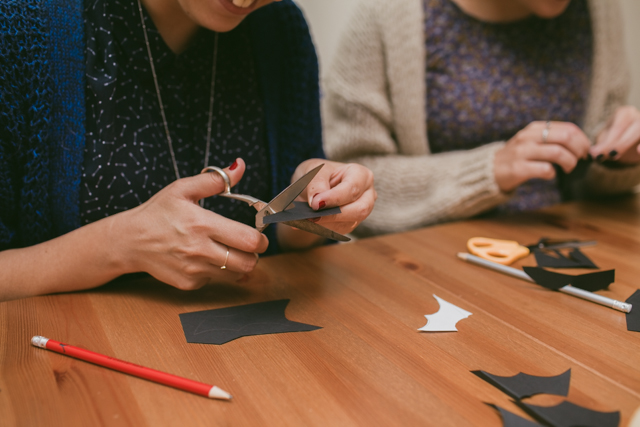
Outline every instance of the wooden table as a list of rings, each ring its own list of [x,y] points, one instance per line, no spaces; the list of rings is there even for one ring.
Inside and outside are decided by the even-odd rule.
[[[623,313],[459,261],[454,254],[465,249],[466,239],[475,236],[507,238],[530,244],[543,236],[597,240],[597,246],[583,250],[602,269],[616,268],[616,282],[603,294],[625,301],[640,285],[640,197],[613,200],[602,204],[567,204],[539,213],[498,220],[472,220],[318,249],[309,252],[263,259],[249,281],[236,286],[212,286],[193,292],[182,292],[150,279],[121,280],[92,291],[25,299],[0,304],[0,425],[248,425],[339,426],[362,425],[502,426],[498,413],[482,402],[493,403],[524,416],[508,396],[469,372],[478,369],[509,377],[519,372],[548,376],[572,370],[569,401],[598,411],[621,411],[621,426],[625,426],[640,403],[640,333],[628,332]],[[318,331],[245,337],[219,346],[186,343],[177,314],[285,298],[292,299],[285,314],[291,320],[322,326]],[[220,386],[234,395],[232,402],[214,401],[115,372],[29,345],[32,335],[41,335],[153,368]],[[474,314],[458,323],[459,332],[427,333],[416,331],[426,323],[424,316],[439,310],[434,294]],[[554,405],[566,399],[558,396],[540,395],[527,400],[533,404]],[[535,265],[531,255],[518,265]]]

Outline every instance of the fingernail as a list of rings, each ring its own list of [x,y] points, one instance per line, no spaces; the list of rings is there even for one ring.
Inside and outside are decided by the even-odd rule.
[[[604,158],[604,154],[600,154],[596,157],[596,161],[601,162]]]
[[[319,221],[320,219],[320,217],[316,217],[314,218],[309,218],[308,220],[315,223]]]
[[[619,153],[615,150],[611,150],[609,154],[609,157],[613,158],[614,157]]]
[[[229,167],[229,170],[235,170],[237,168],[238,164],[237,160],[235,160],[233,164]]]
[[[592,161],[593,159],[593,155],[592,157],[591,153],[587,153],[587,159],[588,161]]]
[[[326,202],[324,201],[320,201],[319,204],[319,209],[322,209],[326,206]]]

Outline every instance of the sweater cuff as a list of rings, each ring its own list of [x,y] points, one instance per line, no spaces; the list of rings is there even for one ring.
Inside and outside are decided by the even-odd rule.
[[[589,193],[596,195],[604,195],[625,193],[631,191],[634,187],[640,183],[640,164],[632,165],[625,167],[608,167],[605,165],[593,162],[587,173],[586,180]]]

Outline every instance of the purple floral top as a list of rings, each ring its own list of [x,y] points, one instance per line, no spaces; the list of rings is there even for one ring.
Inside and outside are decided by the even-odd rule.
[[[427,105],[427,125],[430,148],[433,153],[470,149],[492,142],[509,139],[533,120],[568,121],[580,125],[585,113],[592,59],[592,39],[591,24],[586,0],[573,0],[561,15],[553,19],[544,19],[533,16],[513,23],[485,23],[467,15],[451,0],[424,0],[425,14]],[[497,212],[514,212],[536,209],[562,201],[556,181],[532,180],[520,186],[510,200],[497,208]]]

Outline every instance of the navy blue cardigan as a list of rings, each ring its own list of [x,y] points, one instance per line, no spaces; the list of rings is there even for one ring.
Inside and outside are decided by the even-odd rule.
[[[80,227],[79,189],[83,164],[85,136],[85,80],[83,4],[82,0],[5,0],[0,3],[0,250],[34,245]],[[323,157],[321,131],[317,59],[307,25],[301,11],[289,0],[263,7],[246,18],[251,29],[252,45],[263,98],[274,194],[288,185],[292,174],[298,164],[307,158]],[[277,242],[272,237],[271,247]]]

